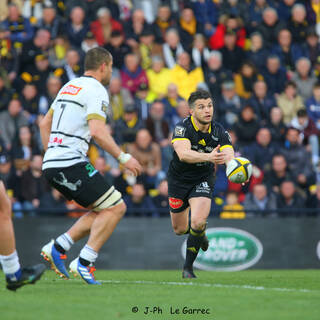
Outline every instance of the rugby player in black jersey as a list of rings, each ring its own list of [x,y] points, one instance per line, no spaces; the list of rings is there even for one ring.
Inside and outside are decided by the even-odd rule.
[[[174,151],[172,160],[168,172],[168,188],[170,211],[173,230],[177,235],[188,234],[186,250],[186,258],[182,274],[183,278],[194,278],[196,277],[193,271],[193,264],[201,247],[205,252],[208,248],[208,240],[205,234],[205,230],[207,222],[207,218],[210,212],[212,195],[214,184],[214,177],[215,165],[224,164],[234,158],[234,152],[229,134],[222,126],[213,119],[213,112],[214,110],[212,98],[208,92],[204,90],[198,90],[190,95],[188,102],[190,109],[191,115],[180,122],[175,127],[172,140]],[[189,220],[189,211],[191,208],[190,221]]]

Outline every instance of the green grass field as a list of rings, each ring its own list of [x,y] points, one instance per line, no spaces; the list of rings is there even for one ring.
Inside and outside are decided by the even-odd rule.
[[[197,271],[198,278],[193,280],[182,280],[180,271],[96,271],[96,277],[103,282],[102,286],[89,286],[77,279],[67,280],[59,280],[53,271],[47,271],[41,280],[35,285],[26,286],[15,293],[4,289],[4,280],[0,281],[0,320],[6,320],[65,319],[69,320],[78,319],[94,320],[115,319],[181,319],[240,320],[320,320],[320,270],[276,270],[246,271],[230,273]],[[183,313],[184,306],[188,312],[193,309],[208,309],[209,314]],[[144,314],[147,306],[155,313]],[[181,314],[172,314],[177,308]],[[135,313],[131,310],[135,307],[139,310]]]

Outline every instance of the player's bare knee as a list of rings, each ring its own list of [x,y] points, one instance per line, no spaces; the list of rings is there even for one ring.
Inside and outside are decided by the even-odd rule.
[[[192,229],[197,230],[204,230],[206,226],[206,220],[202,221],[204,220],[193,220],[192,219],[191,224]]]
[[[181,235],[185,234],[188,228],[189,227],[183,227],[176,225],[171,226],[173,227],[173,231],[174,231],[176,235]]]

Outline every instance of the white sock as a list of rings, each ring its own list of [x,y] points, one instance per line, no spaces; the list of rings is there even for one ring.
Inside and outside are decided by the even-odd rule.
[[[89,246],[87,245],[86,244],[82,250],[81,250],[80,254],[80,258],[81,258],[90,262],[93,263],[95,262],[98,256],[98,253]]]
[[[0,261],[2,265],[3,271],[6,275],[11,274],[15,274],[21,267],[19,262],[19,258],[16,249],[13,253],[7,256],[2,255],[1,257],[0,255]]]
[[[73,239],[66,233],[60,235],[56,240],[56,242],[66,251],[70,250],[71,247],[74,243]]]

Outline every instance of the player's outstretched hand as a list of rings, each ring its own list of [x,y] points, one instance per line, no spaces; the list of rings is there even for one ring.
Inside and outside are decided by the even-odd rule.
[[[131,156],[131,157],[125,164],[124,162],[124,167],[131,171],[135,176],[137,176],[141,174],[142,170],[142,168],[140,164],[135,158]]]
[[[210,161],[216,164],[224,164],[226,160],[226,157],[224,153],[219,152],[220,147],[220,143],[210,154]]]

